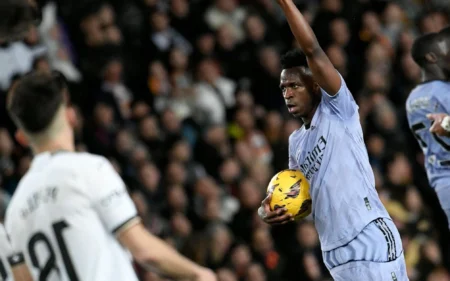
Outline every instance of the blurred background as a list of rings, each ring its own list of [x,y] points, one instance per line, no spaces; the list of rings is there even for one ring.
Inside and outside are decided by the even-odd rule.
[[[181,252],[198,262],[218,271],[220,281],[318,281],[331,280],[323,263],[317,235],[311,221],[305,220],[291,225],[269,228],[258,217],[256,211],[265,195],[266,185],[274,173],[288,167],[288,135],[301,126],[301,121],[293,119],[287,114],[279,87],[280,54],[297,46],[282,13],[274,0],[59,0],[55,1],[38,1],[43,13],[42,25],[30,31],[23,42],[0,45],[0,221],[19,180],[29,167],[32,156],[29,150],[18,145],[13,138],[15,129],[5,111],[6,92],[21,75],[33,69],[44,71],[60,70],[69,80],[72,104],[77,108],[78,120],[76,128],[77,150],[104,155],[111,161],[126,183],[139,212],[149,230],[162,237]],[[298,0],[298,5],[313,27],[322,46],[335,66],[345,78],[360,107],[361,122],[379,194],[401,233],[409,275],[412,281],[449,281],[449,236],[447,222],[424,171],[422,153],[407,126],[404,105],[410,91],[420,79],[420,70],[411,58],[410,51],[413,41],[418,35],[439,30],[449,24],[448,0],[403,0],[393,1],[361,0]],[[145,272],[136,266],[142,280],[161,280],[158,276]]]

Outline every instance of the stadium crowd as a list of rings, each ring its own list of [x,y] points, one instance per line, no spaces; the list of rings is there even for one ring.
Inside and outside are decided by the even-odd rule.
[[[19,180],[29,167],[32,157],[29,150],[17,144],[13,139],[15,129],[5,111],[6,93],[19,76],[33,69],[44,71],[57,70],[63,73],[70,85],[71,102],[77,109],[76,139],[78,151],[86,151],[107,156],[123,178],[146,226],[196,262],[216,270],[220,281],[331,280],[323,263],[317,234],[310,220],[288,225],[270,228],[259,219],[256,211],[265,195],[266,184],[277,171],[287,168],[288,154],[287,144],[290,133],[301,126],[301,122],[290,117],[285,108],[279,87],[280,55],[297,45],[275,0],[57,0],[41,2],[43,20],[40,26],[31,30],[24,41],[0,45],[1,128],[0,133],[0,221]],[[450,242],[447,223],[433,190],[429,187],[423,165],[423,155],[408,127],[405,115],[405,100],[420,78],[420,70],[411,58],[410,49],[416,35],[439,30],[450,24],[450,15],[446,12],[447,0],[358,1],[354,0],[304,0],[299,6],[311,23],[322,46],[335,66],[345,78],[358,104],[366,142],[379,194],[401,233],[410,281],[450,281]],[[136,266],[142,280],[162,280]]]

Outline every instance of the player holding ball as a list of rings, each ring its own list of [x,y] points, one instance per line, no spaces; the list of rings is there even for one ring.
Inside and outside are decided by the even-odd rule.
[[[290,113],[295,117],[303,120],[304,125],[289,137],[289,169],[300,170],[309,183],[309,190],[312,201],[312,217],[319,235],[325,263],[335,281],[408,281],[400,234],[380,200],[375,188],[374,176],[369,162],[359,118],[358,107],[341,75],[334,67],[320,46],[311,28],[292,0],[276,0],[284,12],[293,33],[303,52],[291,51],[282,58],[282,69],[280,83],[282,94]],[[271,224],[283,224],[294,220],[294,216],[282,208],[270,208],[271,192],[257,212],[265,222]]]

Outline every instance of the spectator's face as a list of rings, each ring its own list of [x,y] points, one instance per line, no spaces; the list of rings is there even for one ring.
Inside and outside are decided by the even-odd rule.
[[[239,91],[236,98],[237,107],[251,110],[252,109],[254,105],[254,101],[252,96],[250,92],[246,91]]]
[[[280,87],[289,112],[295,117],[300,118],[311,118],[313,110],[317,105],[319,100],[313,96],[319,91],[318,85],[312,80],[311,75],[306,75],[305,71],[299,68],[291,68],[289,69],[284,69],[281,74]]]
[[[251,178],[255,181],[259,188],[265,188],[270,181],[270,180],[272,173],[270,166],[263,163],[256,163],[251,166],[250,173]]]
[[[209,128],[206,134],[206,141],[210,144],[215,146],[222,145],[227,139],[227,135],[226,128],[222,126],[215,126],[210,128]]]
[[[400,38],[400,44],[402,49],[406,52],[410,52],[410,51],[412,48],[414,41],[414,37],[412,33],[412,32],[405,31],[401,33]]]
[[[317,233],[314,227],[311,223],[307,222],[302,224],[298,226],[297,231],[297,240],[301,246],[308,248],[312,248],[318,246],[319,242]]]
[[[303,259],[303,263],[305,270],[306,268],[306,273],[310,278],[312,280],[317,280],[322,276],[321,271],[317,258],[312,254],[306,254]]]
[[[175,233],[177,236],[186,237],[187,237],[191,234],[192,228],[190,221],[181,213],[178,213],[172,217],[171,222],[172,229]]]
[[[230,184],[237,180],[240,174],[240,168],[239,164],[236,160],[232,159],[227,159],[222,165],[220,169],[220,175],[223,182],[227,184]]]
[[[448,25],[445,14],[441,12],[434,12],[427,15],[427,16],[423,18],[420,24],[420,28],[423,34],[438,32],[443,29],[446,25]]]
[[[197,48],[201,54],[206,55],[212,54],[214,50],[215,46],[215,37],[211,34],[205,34],[198,38],[196,45],[197,45]]]
[[[138,120],[143,118],[150,113],[150,107],[144,102],[138,102],[133,106],[132,110],[133,112],[133,117]]]
[[[191,156],[191,149],[189,145],[186,141],[179,141],[181,142],[177,142],[172,149],[171,153],[172,157],[173,160],[178,161],[182,163],[186,163],[190,160]]]
[[[261,265],[257,264],[253,264],[251,265],[250,265],[247,271],[246,281],[266,281],[267,279],[265,272]]]
[[[435,241],[429,240],[423,247],[423,253],[425,258],[429,261],[436,265],[440,264],[442,260],[441,253],[439,247]]]
[[[148,164],[141,167],[140,172],[140,180],[145,189],[146,189],[151,192],[152,192],[156,191],[157,187],[158,187],[160,178],[160,174],[158,170],[155,166],[151,164]]]
[[[248,133],[254,129],[255,122],[254,117],[249,110],[240,110],[236,115],[236,121],[239,126],[245,131]]]
[[[259,16],[251,16],[247,19],[245,28],[249,38],[253,41],[255,42],[259,42],[263,40],[265,36],[266,30],[265,26],[262,20]]]
[[[423,203],[422,205],[422,200],[419,193],[418,192],[415,188],[409,188],[406,194],[406,206],[408,210],[415,213],[419,213],[422,209]]]
[[[172,133],[177,133],[181,128],[181,123],[179,119],[175,114],[174,112],[170,110],[167,110],[163,113],[162,118],[162,123],[165,130],[166,131]]]
[[[366,88],[370,90],[382,90],[387,88],[386,79],[384,78],[382,73],[377,71],[371,70],[366,73]]]
[[[366,12],[363,16],[363,30],[367,31],[369,36],[374,36],[380,33],[381,29],[381,24],[379,19],[376,14],[377,13],[371,12]]]
[[[237,7],[235,0],[216,0],[216,7],[220,10],[225,13],[230,13],[234,11]]]
[[[333,21],[332,22],[330,26],[332,38],[335,44],[344,47],[347,45],[350,39],[350,33],[348,28],[348,24],[346,20],[340,18]]]
[[[273,48],[269,47],[263,49],[260,54],[260,60],[261,64],[268,72],[273,74],[274,75],[278,75],[278,74],[280,70],[280,58],[278,52]]]
[[[385,144],[384,140],[381,136],[377,135],[372,135],[369,139],[367,145],[369,154],[372,156],[380,158],[382,155],[385,149]]]
[[[220,201],[217,197],[215,198],[209,198],[206,202],[204,213],[205,219],[209,221],[217,221],[220,219],[221,207]]]
[[[336,45],[333,45],[327,49],[327,54],[330,60],[336,69],[343,75],[347,72],[347,58],[345,53],[343,49]]]
[[[105,33],[106,39],[111,43],[119,45],[122,41],[122,34],[120,30],[117,26],[111,26],[106,29],[106,35]]]
[[[25,40],[28,44],[33,45],[37,44],[39,41],[39,34],[37,28],[35,26],[31,26],[25,38]]]
[[[209,60],[204,60],[206,61],[201,62],[199,66],[199,78],[204,81],[210,83],[215,83],[216,81],[220,76],[219,70],[218,68],[213,62]]]
[[[241,203],[242,207],[248,209],[254,209],[256,210],[260,205],[263,198],[262,197],[262,193],[258,188],[255,182],[251,180],[244,180],[243,182],[242,180],[240,187],[239,196]]]
[[[134,145],[133,140],[131,136],[127,131],[123,130],[117,133],[116,140],[116,150],[121,154],[123,154],[131,151]]]
[[[234,268],[238,270],[243,268],[247,268],[250,265],[252,257],[249,248],[245,245],[240,245],[235,248],[232,252],[231,257],[231,261],[233,265]]]
[[[160,131],[156,118],[151,116],[147,116],[142,120],[141,121],[139,125],[139,129],[141,137],[146,141],[155,139],[159,139]]]
[[[186,54],[182,51],[179,49],[175,48],[171,51],[170,56],[170,63],[172,67],[176,70],[185,70],[188,66],[188,58]]]
[[[174,186],[169,190],[167,199],[170,207],[173,210],[181,211],[184,210],[187,205],[187,197],[185,192],[182,186]]]
[[[279,131],[282,129],[283,125],[283,120],[281,114],[275,111],[270,111],[266,116],[266,122],[265,124],[266,130],[271,131]]]
[[[237,157],[242,164],[248,167],[250,167],[254,160],[253,157],[252,151],[248,144],[246,142],[242,141],[240,142],[238,142],[235,146],[235,152]]]
[[[402,58],[401,62],[403,71],[406,77],[406,78],[412,82],[417,82],[419,81],[421,76],[421,72],[420,68],[414,61],[411,55],[409,54],[405,54]]]
[[[385,22],[389,25],[390,24],[401,24],[404,17],[403,11],[401,7],[398,4],[394,3],[389,3],[387,7],[385,9],[383,17]]]
[[[229,249],[232,243],[232,239],[230,233],[226,227],[221,227],[217,229],[214,231],[211,241],[211,250],[216,254],[221,255],[225,255],[226,253]]]
[[[273,241],[269,231],[267,228],[258,228],[253,234],[253,242],[252,240],[253,247],[258,253],[263,255],[267,253],[269,251],[273,250]]]
[[[287,141],[292,133],[293,132],[301,127],[301,125],[298,120],[290,119],[286,121],[284,127],[284,140],[286,140]]]
[[[171,3],[171,12],[175,15],[179,17],[181,17],[186,16],[189,12],[189,4],[187,0],[172,0]]]
[[[5,156],[10,156],[13,150],[14,146],[14,144],[11,137],[6,129],[0,129],[0,155]]]
[[[398,154],[394,159],[388,166],[388,177],[391,182],[396,185],[402,185],[410,183],[412,180],[412,170],[408,160],[404,154]]]
[[[378,65],[378,64],[387,62],[389,59],[388,52],[384,46],[378,43],[372,43],[369,48],[367,52],[367,59],[369,63],[369,64],[374,65]]]
[[[98,14],[98,17],[102,25],[107,26],[111,25],[114,23],[115,19],[115,14],[113,8],[109,5],[104,5],[100,10]]]
[[[341,10],[342,9],[342,5],[341,0],[323,0],[322,4],[322,8],[328,11],[335,13],[339,13]]]
[[[161,32],[166,30],[169,26],[169,19],[167,15],[165,13],[161,12],[156,12],[158,13],[154,13],[151,17],[151,21],[153,29],[156,32]]]
[[[145,164],[148,159],[148,152],[145,146],[139,145],[141,146],[134,147],[132,151],[131,160],[132,164],[137,167],[139,167]]]
[[[118,61],[111,61],[106,68],[105,73],[105,80],[109,82],[118,82],[121,80],[123,68],[122,63]]]
[[[218,44],[225,50],[232,51],[235,46],[237,42],[237,40],[233,33],[231,25],[225,24],[218,29],[217,36]]]
[[[219,269],[217,272],[218,281],[238,281],[238,279],[235,273],[229,269],[222,268],[224,269]]]
[[[94,115],[96,124],[101,127],[108,127],[112,125],[113,123],[114,118],[114,114],[112,109],[110,106],[103,104],[98,104],[95,108]]]
[[[168,165],[167,172],[167,178],[170,183],[183,185],[184,184],[186,180],[187,174],[186,170],[181,163],[177,162],[173,162]]]
[[[208,199],[212,198],[216,198],[219,194],[219,188],[211,178],[204,177],[206,178],[204,178],[199,179],[196,183],[196,192],[200,197]]]

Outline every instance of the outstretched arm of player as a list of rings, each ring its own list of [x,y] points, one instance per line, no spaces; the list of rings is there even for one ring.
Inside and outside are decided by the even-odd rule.
[[[312,29],[302,14],[294,4],[293,0],[276,0],[284,12],[290,27],[297,41],[300,45],[303,52],[306,56],[314,78],[322,89],[323,89],[331,96],[335,95],[339,92],[341,85],[341,77],[325,53],[320,46]]]
[[[156,270],[160,273],[169,276],[173,278],[203,281],[215,281],[216,279],[215,274],[211,271],[196,264],[181,255],[162,240],[148,232],[140,222],[133,225],[117,234],[119,240],[131,253],[138,263],[150,270]]]

